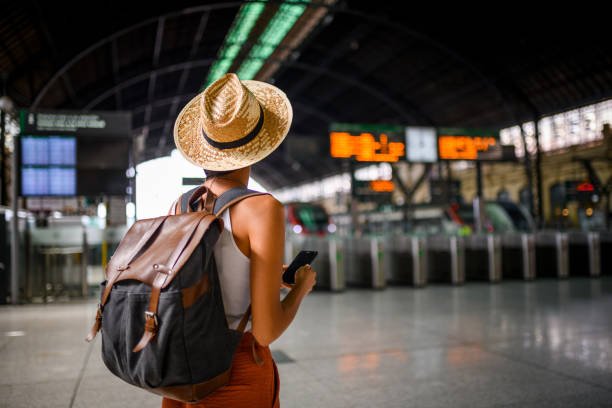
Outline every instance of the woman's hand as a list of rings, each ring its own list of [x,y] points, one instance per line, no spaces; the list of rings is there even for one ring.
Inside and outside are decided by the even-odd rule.
[[[310,292],[316,283],[316,270],[312,269],[310,265],[304,265],[298,269],[295,275],[295,283],[294,288],[298,288],[302,291],[304,296]]]
[[[293,289],[299,284],[300,288],[304,288],[305,292],[304,295],[310,292],[316,283],[316,272],[308,265],[304,265],[296,271],[295,280],[295,284],[284,283],[281,279],[281,288]],[[282,265],[281,277],[288,268],[288,265]],[[298,279],[298,273],[301,276]]]

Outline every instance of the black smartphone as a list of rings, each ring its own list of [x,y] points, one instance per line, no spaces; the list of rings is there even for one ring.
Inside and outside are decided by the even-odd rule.
[[[318,253],[317,251],[302,250],[296,256],[283,274],[282,281],[288,284],[295,284],[295,274],[299,268],[307,264],[311,264],[316,257]]]

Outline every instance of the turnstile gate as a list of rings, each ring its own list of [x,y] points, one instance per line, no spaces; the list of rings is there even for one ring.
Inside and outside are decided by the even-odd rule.
[[[465,280],[465,255],[464,242],[462,237],[452,236],[431,236],[427,238],[427,250],[428,268],[427,270],[428,282],[447,283],[451,283],[456,285],[463,284]]]
[[[423,237],[403,235],[393,235],[385,238],[383,242],[383,255],[385,276],[388,284],[401,285],[411,285],[417,287],[425,286],[427,282],[427,260],[426,239]]]
[[[532,280],[536,277],[535,240],[535,235],[528,233],[507,233],[502,236],[502,275],[504,279],[509,278],[513,278],[527,280]]]

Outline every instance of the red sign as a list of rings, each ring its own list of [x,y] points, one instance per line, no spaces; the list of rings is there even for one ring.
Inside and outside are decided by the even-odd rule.
[[[590,183],[585,183],[587,182],[580,184],[575,188],[579,191],[584,192],[594,191],[594,186]]]

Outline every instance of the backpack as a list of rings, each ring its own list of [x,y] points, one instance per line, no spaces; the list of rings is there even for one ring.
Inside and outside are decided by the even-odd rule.
[[[128,383],[166,397],[185,402],[194,402],[202,399],[229,382],[232,360],[250,315],[250,306],[236,330],[230,329],[227,324],[213,250],[223,228],[223,220],[217,216],[230,206],[248,197],[264,194],[243,188],[234,188],[217,197],[203,185],[184,194],[175,201],[170,215],[135,222],[123,238],[106,267],[106,280],[101,285],[101,297],[94,325],[86,341],[92,341],[101,328],[102,334],[102,358],[108,370]]]

